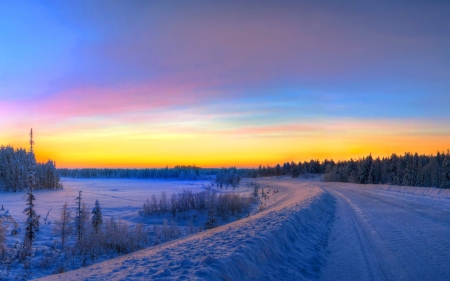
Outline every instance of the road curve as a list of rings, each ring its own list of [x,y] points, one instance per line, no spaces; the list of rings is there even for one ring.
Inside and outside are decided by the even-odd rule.
[[[450,200],[417,195],[412,195],[369,188],[359,185],[332,183],[323,183],[319,185],[336,198],[336,213],[329,239],[325,265],[322,268],[319,280],[450,280]]]

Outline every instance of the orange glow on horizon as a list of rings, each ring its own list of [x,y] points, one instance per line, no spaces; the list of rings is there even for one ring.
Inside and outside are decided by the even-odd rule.
[[[194,165],[205,168],[235,166],[240,167],[257,167],[261,164],[272,166],[286,162],[332,159],[335,161],[361,158],[370,154],[375,157],[388,157],[393,153],[401,155],[407,152],[423,154],[434,154],[438,151],[446,151],[450,146],[450,134],[426,123],[399,121],[378,121],[364,122],[353,120],[340,120],[340,121],[311,124],[307,126],[298,125],[257,127],[228,130],[188,130],[180,128],[177,135],[164,129],[138,134],[139,128],[130,128],[123,130],[90,128],[58,133],[46,132],[38,127],[34,132],[36,144],[34,148],[37,160],[43,162],[52,158],[60,168],[154,168],[181,165]],[[14,135],[0,139],[0,143],[28,149],[27,136],[24,134],[19,136]]]

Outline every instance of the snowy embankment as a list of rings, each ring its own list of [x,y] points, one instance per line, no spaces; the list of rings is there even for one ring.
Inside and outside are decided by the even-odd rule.
[[[422,187],[404,186],[392,185],[370,184],[364,184],[364,185],[348,183],[334,183],[336,184],[343,184],[348,186],[357,188],[362,189],[375,189],[412,195],[426,196],[434,198],[450,199],[450,189],[437,188],[433,187]]]
[[[335,204],[333,197],[315,184],[286,178],[270,178],[256,180],[262,186],[269,186],[270,194],[264,209],[249,217],[217,228],[114,259],[60,275],[49,276],[45,280],[124,280],[147,279],[181,279],[232,280],[254,279],[261,280],[303,280],[316,279],[321,267],[330,229],[329,225],[334,218]]]

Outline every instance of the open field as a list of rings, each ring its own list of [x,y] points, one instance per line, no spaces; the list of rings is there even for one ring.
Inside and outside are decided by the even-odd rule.
[[[154,225],[162,225],[164,219],[175,222],[182,230],[181,238],[160,240],[155,247],[152,239],[147,248],[127,255],[102,255],[87,263],[85,267],[59,275],[52,275],[56,265],[43,269],[36,268],[28,273],[26,279],[41,277],[50,280],[119,280],[151,279],[258,280],[446,280],[450,278],[447,268],[447,262],[450,258],[450,190],[440,189],[382,185],[363,185],[343,183],[328,183],[283,177],[244,179],[238,188],[218,189],[219,193],[234,192],[249,196],[254,192],[249,183],[259,184],[259,198],[249,213],[218,220],[222,226],[209,230],[204,229],[206,213],[191,211],[172,216],[170,212],[145,216],[138,214],[145,200],[164,191],[169,195],[188,189],[196,193],[206,191],[211,183],[199,181],[127,180],[96,180],[64,179],[64,190],[36,192],[36,209],[41,218],[41,226],[35,246],[39,251],[50,250],[59,239],[52,231],[53,225],[58,218],[62,206],[66,200],[73,215],[75,211],[75,199],[81,189],[83,200],[91,210],[96,199],[100,202],[105,220],[112,217],[127,222],[131,228],[142,222],[152,238]],[[22,213],[24,206],[24,193],[2,193],[1,202],[6,210],[0,213],[12,215],[22,229],[25,217]],[[14,280],[14,276],[23,276],[23,265],[17,264],[8,275],[3,272],[3,278]],[[7,235],[7,245],[12,246],[23,239],[23,232],[17,236]],[[193,233],[187,232],[187,225],[195,216]],[[43,219],[51,208],[46,223]],[[260,194],[264,189],[265,197]]]
[[[188,212],[178,213],[175,217],[169,212],[145,215],[140,212],[147,199],[154,195],[159,199],[162,192],[166,193],[169,199],[172,194],[179,194],[184,191],[188,191],[194,194],[204,192],[211,187],[209,181],[140,180],[96,179],[66,179],[62,180],[65,189],[50,191],[35,191],[35,209],[40,218],[40,228],[34,244],[35,253],[30,260],[31,268],[26,274],[22,264],[3,265],[0,277],[4,279],[14,279],[17,275],[27,279],[40,277],[54,273],[56,267],[61,263],[62,256],[57,254],[61,247],[59,234],[54,232],[55,224],[60,217],[62,207],[66,201],[72,218],[76,216],[76,198],[82,190],[82,201],[86,204],[90,218],[90,214],[97,199],[100,204],[104,222],[112,218],[125,223],[132,229],[139,225],[143,225],[143,231],[149,235],[147,243],[141,246],[147,247],[176,238],[165,234],[161,234],[164,221],[168,223],[168,229],[173,231],[172,224],[176,229],[176,237],[183,236],[196,232],[204,230],[206,219],[206,212],[192,210]],[[0,212],[3,217],[12,217],[18,224],[19,235],[11,235],[11,230],[15,228],[14,222],[9,219],[6,220],[6,243],[11,249],[23,242],[26,217],[23,213],[25,206],[25,192],[2,192],[0,196],[0,206],[3,205],[4,210]],[[252,189],[242,185],[234,190],[230,187],[216,190],[218,194],[231,192],[249,196]],[[115,252],[100,255],[86,261],[91,264],[117,256]],[[50,265],[43,267],[39,265],[43,260],[45,255],[60,256]],[[223,224],[237,219],[247,214],[238,214],[234,216],[227,216],[225,220],[217,216],[217,223]],[[74,245],[76,239],[75,230],[68,240],[68,246]],[[78,268],[80,264],[72,262],[64,270]]]
[[[186,279],[225,280],[434,280],[446,280],[450,278],[447,265],[450,258],[450,207],[447,190],[430,189],[426,194],[419,188],[415,195],[413,188],[370,185],[312,182],[288,178],[264,178],[255,180],[262,186],[270,185],[270,189],[280,191],[270,196],[265,209],[252,216],[215,229],[154,247],[65,274],[48,277],[48,280],[124,280],[160,278],[169,280]]]

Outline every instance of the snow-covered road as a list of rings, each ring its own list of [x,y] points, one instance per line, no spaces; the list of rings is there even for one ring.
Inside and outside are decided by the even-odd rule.
[[[327,183],[287,178],[264,178],[255,180],[262,186],[270,186],[270,197],[265,201],[266,207],[261,211],[251,216],[221,227],[104,262],[61,275],[49,276],[49,280],[199,280],[450,280],[450,191],[382,186],[370,186],[336,183]]]
[[[321,271],[321,280],[450,280],[450,200],[425,196],[386,191],[359,185],[332,183],[319,183],[337,200],[335,220],[330,236],[325,265]]]

